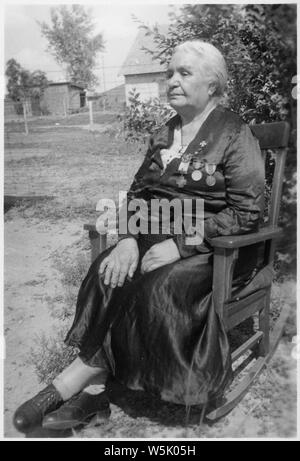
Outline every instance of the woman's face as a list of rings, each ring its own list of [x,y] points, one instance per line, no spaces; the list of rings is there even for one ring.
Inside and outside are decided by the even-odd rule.
[[[206,106],[210,98],[209,93],[209,89],[211,86],[211,79],[205,73],[203,69],[203,64],[195,52],[188,52],[183,50],[179,50],[174,53],[171,59],[167,72],[167,94],[170,105],[179,113],[187,112],[188,110],[194,113],[201,113]]]

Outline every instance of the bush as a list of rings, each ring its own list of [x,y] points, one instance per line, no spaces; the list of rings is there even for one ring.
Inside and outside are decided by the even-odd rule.
[[[133,90],[132,89],[129,100],[130,104],[125,114],[124,127],[126,135],[126,139],[137,141],[143,140],[145,143],[149,136],[159,130],[175,112],[167,105],[162,103],[157,99],[151,99],[146,102],[140,101],[140,94]]]

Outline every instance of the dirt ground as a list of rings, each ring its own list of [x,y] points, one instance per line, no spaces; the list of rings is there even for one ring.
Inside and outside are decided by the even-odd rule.
[[[49,335],[54,334],[57,322],[50,314],[51,299],[55,299],[63,290],[58,272],[53,264],[53,253],[65,251],[66,245],[75,246],[83,234],[81,221],[68,222],[60,220],[56,225],[18,218],[5,223],[5,326],[6,348],[5,373],[5,437],[25,437],[16,431],[12,424],[12,416],[17,406],[33,395],[44,386],[38,382],[33,366],[27,363],[30,348],[34,346],[34,335],[43,332]],[[101,438],[160,437],[186,437],[190,438],[215,437],[292,437],[296,435],[296,416],[295,412],[296,392],[296,362],[291,355],[293,344],[283,340],[268,370],[261,375],[255,385],[237,408],[232,413],[212,427],[195,422],[185,428],[183,411],[169,404],[154,403],[139,395],[114,395],[111,418],[107,423],[95,428],[90,428],[67,435],[73,437]],[[289,292],[292,287],[285,286]]]
[[[7,191],[14,180],[19,193],[28,195],[28,191],[22,189],[22,170],[29,165],[33,183],[40,184],[40,193],[55,195],[55,201],[27,208],[13,208],[6,213],[5,232],[5,266],[4,271],[5,287],[4,312],[6,348],[4,371],[4,429],[6,438],[23,438],[12,426],[12,416],[17,406],[29,398],[45,385],[39,382],[33,366],[28,361],[31,347],[35,347],[35,335],[44,332],[48,335],[54,334],[59,321],[51,316],[51,309],[64,290],[56,263],[56,255],[67,251],[71,258],[82,251],[82,242],[86,237],[83,226],[90,212],[87,208],[88,196],[90,208],[94,207],[96,198],[95,187],[100,194],[102,188],[109,188],[113,196],[119,188],[126,189],[140,160],[127,148],[127,157],[114,145],[102,155],[98,155],[102,138],[82,130],[54,131],[43,131],[39,126],[26,139],[23,134],[11,131],[6,146],[6,183]],[[282,341],[268,369],[262,374],[242,402],[233,412],[213,426],[199,425],[199,415],[194,414],[187,426],[184,421],[185,416],[182,408],[149,400],[143,395],[133,395],[121,389],[112,389],[112,414],[109,420],[96,428],[87,428],[63,436],[82,438],[174,438],[178,437],[199,438],[281,437],[286,438],[296,437],[296,361],[292,355],[294,345],[287,336]],[[274,285],[273,296],[275,304],[295,304],[295,285],[293,281],[285,281],[282,285]],[[111,173],[111,156],[113,152],[116,168]],[[49,434],[32,434],[33,437],[49,437]],[[43,188],[41,176],[47,178]],[[82,158],[83,148],[86,154]]]

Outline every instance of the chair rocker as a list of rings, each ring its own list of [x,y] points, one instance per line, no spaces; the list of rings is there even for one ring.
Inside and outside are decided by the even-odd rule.
[[[251,130],[258,140],[265,159],[268,148],[273,152],[276,161],[273,176],[268,213],[268,223],[257,232],[243,235],[212,238],[209,242],[214,249],[213,264],[213,298],[215,308],[223,320],[228,332],[248,318],[258,314],[258,330],[240,346],[232,352],[232,362],[233,366],[239,359],[243,359],[234,370],[235,378],[230,391],[216,402],[213,409],[209,409],[205,416],[206,422],[213,422],[229,413],[242,399],[254,381],[270,361],[276,349],[282,335],[289,312],[289,306],[285,304],[272,331],[270,332],[269,316],[273,266],[276,247],[276,240],[283,234],[282,229],[278,227],[278,222],[284,171],[290,129],[288,122],[275,122],[264,124],[250,125]],[[263,246],[263,263],[261,269],[252,280],[252,286],[260,286],[255,283],[263,272],[269,275],[269,282],[264,286],[243,296],[243,290],[237,296],[232,293],[232,282],[234,266],[238,256],[239,249],[256,244],[261,242]],[[91,259],[92,261],[107,247],[107,235],[98,233],[94,224],[85,224],[84,229],[88,231],[91,245]],[[241,371],[251,364],[244,377],[239,380],[238,376]],[[234,388],[235,381],[238,381]]]

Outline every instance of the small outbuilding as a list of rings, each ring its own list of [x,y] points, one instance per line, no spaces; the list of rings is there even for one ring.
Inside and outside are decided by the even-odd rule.
[[[50,114],[55,115],[64,115],[75,112],[86,105],[86,100],[85,91],[84,87],[68,81],[65,82],[49,83],[45,89],[43,94],[39,101],[40,107],[41,112]]]

